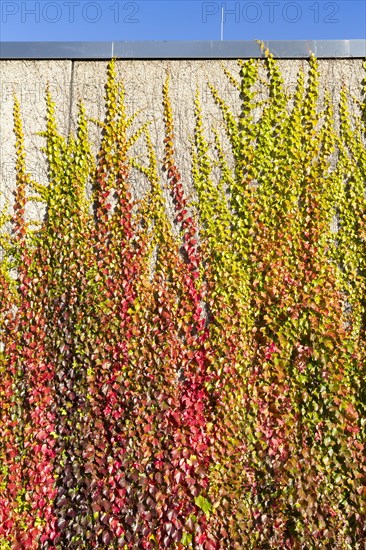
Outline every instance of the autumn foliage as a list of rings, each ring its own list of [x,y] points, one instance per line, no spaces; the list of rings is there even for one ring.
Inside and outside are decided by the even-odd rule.
[[[163,90],[164,124],[164,159],[158,163],[148,124],[125,110],[124,84],[117,80],[114,60],[108,65],[104,121],[91,121],[102,129],[98,155],[93,155],[85,107],[80,103],[77,131],[66,138],[59,133],[52,96],[47,94],[46,128],[43,132],[48,169],[48,185],[37,182],[27,173],[20,106],[14,98],[14,126],[16,153],[16,189],[10,211],[1,213],[0,316],[0,549],[214,549],[295,548],[363,549],[366,543],[366,340],[366,104],[354,104],[343,89],[337,109],[340,130],[335,129],[332,97],[319,98],[317,59],[311,56],[306,74],[300,69],[295,93],[287,94],[277,62],[265,51],[265,60],[238,61],[239,75],[224,71],[240,102],[239,112],[222,98],[214,83],[207,84],[222,115],[225,141],[216,127],[211,129],[214,140],[208,140],[198,92],[195,99],[195,131],[192,137],[191,161],[194,201],[188,195],[175,154],[174,116],[167,77]],[[37,226],[26,215],[29,202],[42,202],[46,215]],[[136,198],[131,183],[131,173],[144,182],[145,194]],[[267,72],[265,81],[258,76],[263,63]],[[136,156],[134,145],[140,143],[144,155]]]

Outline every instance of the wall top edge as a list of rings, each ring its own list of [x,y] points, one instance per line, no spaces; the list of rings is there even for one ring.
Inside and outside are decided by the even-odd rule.
[[[120,59],[237,59],[262,58],[264,55],[256,41],[120,41],[118,42],[0,42],[0,59],[5,60],[25,59],[42,60],[106,60],[114,57]],[[291,59],[308,58],[312,52],[317,58],[366,58],[366,39],[345,40],[293,40],[281,41],[275,40],[263,41],[265,45],[276,58]]]

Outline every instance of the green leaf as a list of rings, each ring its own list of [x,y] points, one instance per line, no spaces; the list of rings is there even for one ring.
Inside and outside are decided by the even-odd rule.
[[[185,532],[184,531],[182,537],[181,542],[184,546],[188,546],[192,541],[192,534]]]
[[[200,495],[201,496],[196,497],[195,499],[195,503],[203,512],[208,513],[212,510],[212,505],[207,499]]]

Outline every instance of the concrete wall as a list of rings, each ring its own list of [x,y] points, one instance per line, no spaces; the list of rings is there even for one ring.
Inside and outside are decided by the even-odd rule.
[[[0,64],[1,117],[0,166],[1,173],[0,190],[6,197],[11,198],[15,183],[14,170],[14,143],[12,113],[14,92],[20,100],[25,133],[28,169],[38,182],[46,182],[46,163],[40,148],[45,140],[36,133],[45,129],[45,90],[48,82],[57,107],[57,114],[61,132],[66,134],[74,128],[78,99],[85,101],[87,113],[91,117],[103,118],[104,111],[103,90],[106,78],[107,63],[103,61],[3,60]],[[204,117],[208,127],[212,122],[222,131],[221,115],[214,103],[207,85],[209,79],[236,110],[238,103],[238,94],[228,81],[222,69],[223,64],[236,76],[239,71],[236,61],[202,60],[151,60],[143,61],[125,60],[117,62],[118,74],[125,81],[127,111],[131,113],[139,108],[141,112],[136,121],[150,120],[152,137],[157,149],[158,160],[163,156],[162,87],[167,70],[171,75],[171,95],[175,116],[177,152],[184,178],[189,188],[190,170],[189,139],[194,129],[193,102],[197,87],[202,97]],[[359,98],[364,72],[361,59],[324,59],[319,61],[321,76],[321,94],[328,88],[334,101],[336,110],[341,86],[345,85],[349,92]],[[306,71],[308,64],[306,60],[283,60],[278,61],[285,80],[286,88],[292,91],[295,87],[298,68],[303,67]],[[95,146],[99,144],[100,134],[91,122],[90,130]],[[137,144],[136,151],[142,146]]]

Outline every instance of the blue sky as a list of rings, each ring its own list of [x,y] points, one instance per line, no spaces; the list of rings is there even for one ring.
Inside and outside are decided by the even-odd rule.
[[[366,2],[362,0],[248,0],[241,1],[162,0],[1,0],[0,37],[1,41],[76,41],[165,40],[260,40],[340,39],[366,38]]]

